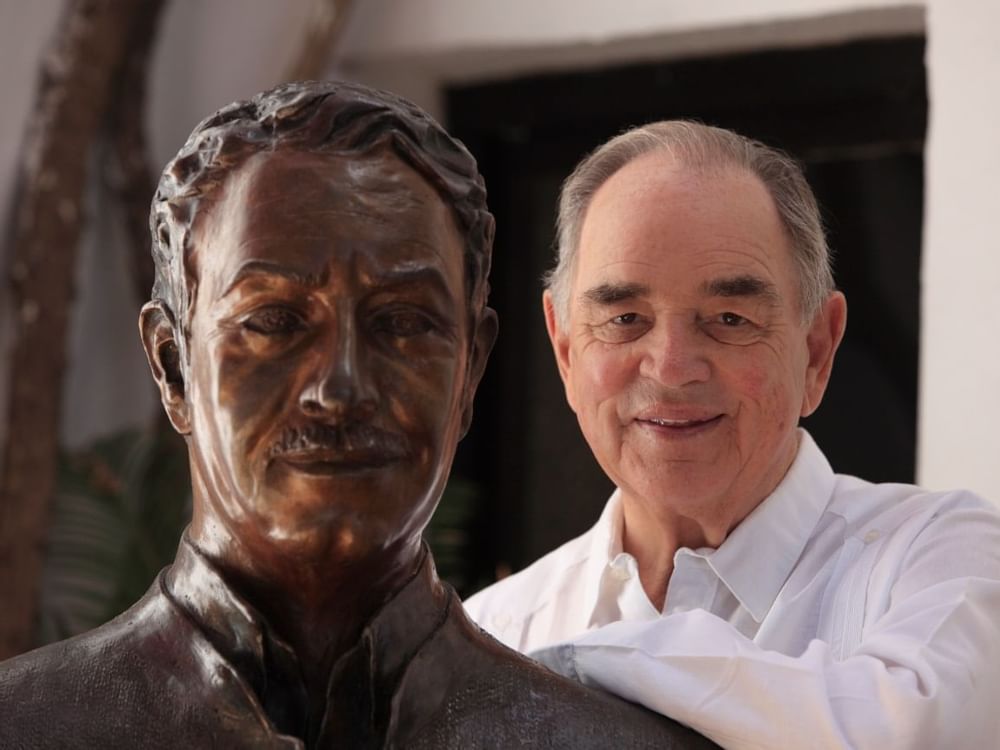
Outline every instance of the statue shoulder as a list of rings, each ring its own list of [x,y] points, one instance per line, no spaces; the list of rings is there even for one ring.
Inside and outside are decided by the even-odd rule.
[[[468,619],[459,606],[453,606],[445,623],[425,647],[416,669],[412,665],[398,691],[396,705],[401,707],[399,746],[422,748],[538,747],[583,750],[611,747],[685,749],[716,748],[715,744],[673,721],[635,705],[567,679],[499,643]]]
[[[159,594],[152,589],[141,600],[116,618],[95,629],[74,637],[41,647],[0,663],[0,747],[32,747],[99,746],[86,740],[103,741],[112,729],[130,717],[160,715],[169,710],[161,685],[177,681],[168,679],[184,661],[184,650],[190,650],[189,623]],[[142,737],[142,726],[135,726],[136,739]]]

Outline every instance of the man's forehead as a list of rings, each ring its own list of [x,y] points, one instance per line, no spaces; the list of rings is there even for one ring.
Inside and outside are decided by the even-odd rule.
[[[707,297],[754,297],[773,301],[796,297],[797,282],[790,243],[769,191],[757,176],[737,167],[710,169],[690,168],[666,154],[654,153],[631,162],[610,178],[595,195],[582,226],[574,272],[575,300],[603,305],[611,301],[648,296],[651,292]]]

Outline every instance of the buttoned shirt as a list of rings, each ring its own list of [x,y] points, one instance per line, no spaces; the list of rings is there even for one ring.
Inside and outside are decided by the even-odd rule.
[[[728,748],[1000,748],[1000,517],[994,507],[967,491],[931,492],[906,484],[875,484],[835,473],[807,433],[803,431],[795,460],[777,489],[735,528],[718,549],[678,549],[662,612],[652,605],[641,586],[636,560],[622,549],[622,506],[616,491],[593,529],[465,602],[469,615],[503,642],[584,683],[602,687],[679,720]]]
[[[158,577],[144,598],[116,619],[88,633],[0,663],[0,748],[324,748],[432,750],[521,747],[598,750],[605,747],[705,750],[715,745],[685,728],[641,708],[555,675],[489,638],[466,617],[453,591],[437,579],[429,552],[415,574],[364,627],[356,645],[340,656],[331,669],[325,698],[312,712],[297,656],[250,603],[233,590],[212,563],[184,540],[173,565]]]

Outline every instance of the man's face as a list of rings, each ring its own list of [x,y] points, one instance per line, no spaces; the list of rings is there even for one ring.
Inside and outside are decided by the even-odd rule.
[[[445,483],[477,375],[470,375],[470,336],[462,241],[449,208],[422,177],[386,150],[358,158],[280,151],[256,155],[229,177],[213,204],[205,207],[196,225],[192,261],[198,280],[191,322],[185,398],[190,412],[190,439],[197,523],[220,523],[246,544],[286,542],[359,556],[417,536],[426,523]]]
[[[844,316],[834,323],[837,333],[831,336],[825,310],[814,323],[803,323],[791,250],[771,198],[757,178],[739,171],[699,176],[675,165],[667,155],[651,154],[634,161],[613,176],[596,193],[583,222],[566,327],[559,328],[547,297],[547,320],[569,401],[599,463],[631,504],[654,516],[674,515],[728,530],[777,486],[797,451],[797,418],[813,410],[821,397]]]

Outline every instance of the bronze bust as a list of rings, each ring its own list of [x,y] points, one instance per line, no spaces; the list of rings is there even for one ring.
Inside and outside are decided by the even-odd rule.
[[[223,109],[200,124],[161,177],[151,216],[157,282],[140,318],[142,339],[169,418],[189,447],[195,513],[174,560],[136,605],[96,630],[0,664],[0,744],[4,747],[197,747],[502,748],[711,747],[711,743],[669,720],[563,679],[494,642],[467,619],[452,589],[439,581],[421,535],[444,487],[457,443],[470,422],[473,395],[497,331],[496,315],[485,303],[493,224],[474,159],[426,114],[393,95],[343,83],[290,84]]]

